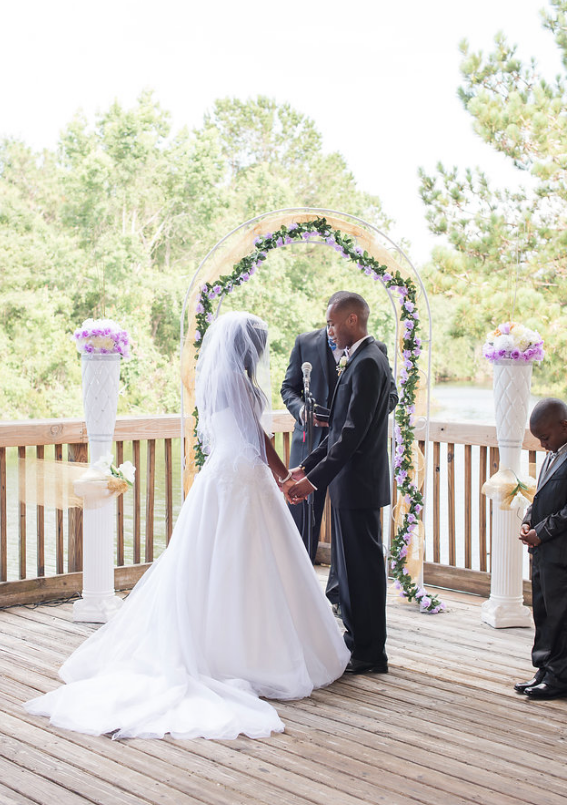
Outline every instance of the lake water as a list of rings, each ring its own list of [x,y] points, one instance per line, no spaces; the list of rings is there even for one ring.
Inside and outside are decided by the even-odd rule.
[[[431,396],[431,418],[441,421],[494,422],[493,397],[492,388],[460,384],[442,384],[434,387]],[[8,579],[18,579],[18,526],[19,520],[17,462],[17,448],[8,448],[7,453],[7,485],[8,507],[7,515],[8,543]],[[156,445],[156,479],[154,531],[155,558],[159,555],[165,546],[165,491],[163,445],[159,440]],[[463,567],[464,495],[460,492],[464,487],[464,447],[455,445],[455,465],[457,556],[457,564]],[[448,528],[446,516],[447,464],[443,446],[441,458],[441,561],[446,563],[448,552]],[[55,511],[45,509],[45,529],[46,575],[55,574]],[[36,562],[35,541],[31,537],[36,531],[36,506],[28,506],[26,514],[28,539],[27,554],[27,573],[30,578],[36,576]],[[125,564],[132,563],[132,539],[133,505],[132,493],[125,496]],[[426,520],[426,560],[432,561],[432,544],[429,536],[432,532],[432,463],[428,470]],[[173,446],[174,485],[173,494],[175,520],[181,505],[181,479],[177,469],[180,465],[179,444],[175,439]],[[142,442],[139,472],[142,485],[141,505],[142,533],[144,532],[146,466],[145,443]],[[473,568],[478,570],[478,559],[476,507],[473,507]],[[475,484],[478,477],[478,451],[474,448],[472,476]],[[131,460],[130,445],[125,443],[125,460]],[[67,545],[67,516],[64,520],[64,544]],[[53,449],[48,447],[45,458],[53,458]],[[34,448],[28,448],[30,457],[35,453]],[[532,398],[530,408],[534,405],[538,398]],[[144,556],[144,542],[141,549]]]

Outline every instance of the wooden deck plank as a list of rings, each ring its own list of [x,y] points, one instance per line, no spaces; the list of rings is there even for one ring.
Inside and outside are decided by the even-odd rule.
[[[391,805],[560,805],[566,801],[565,750],[566,702],[533,702],[513,692],[513,682],[531,675],[530,652],[533,637],[531,629],[495,630],[480,622],[480,597],[442,592],[450,611],[441,616],[427,616],[389,596],[388,607],[390,674],[345,678],[299,702],[274,702],[286,726],[285,732],[256,742],[243,736],[234,741],[120,740],[78,734],[50,727],[45,719],[28,715],[21,703],[60,684],[56,672],[63,661],[97,626],[73,623],[71,602],[57,606],[15,607],[0,612],[0,691],[5,715],[0,726],[0,804],[73,805],[92,803],[131,805],[275,805],[361,805],[380,802]],[[323,584],[325,570],[317,569]]]

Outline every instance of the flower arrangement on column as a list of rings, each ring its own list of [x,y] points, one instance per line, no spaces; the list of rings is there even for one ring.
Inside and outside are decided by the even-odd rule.
[[[90,470],[77,486],[77,491],[84,499],[83,538],[83,585],[82,598],[74,604],[73,620],[93,622],[107,622],[123,601],[114,594],[114,510],[108,482],[103,487],[96,482],[99,475],[121,483],[123,492],[133,482],[135,469],[129,461],[115,468],[111,451],[115,425],[119,390],[120,360],[129,356],[129,334],[112,320],[98,320],[88,319],[75,331],[73,338],[82,359],[82,385],[85,416],[90,452]]]
[[[354,239],[333,228],[325,218],[317,218],[312,221],[284,224],[277,230],[254,238],[251,252],[234,265],[232,272],[202,286],[196,309],[196,329],[193,344],[198,352],[204,335],[215,316],[215,312],[222,297],[248,281],[265,262],[270,251],[301,241],[325,244],[339,253],[342,258],[349,260],[363,273],[372,280],[381,282],[387,289],[396,293],[400,308],[399,321],[402,328],[403,362],[398,378],[400,401],[395,413],[396,467],[397,488],[402,500],[404,516],[392,541],[390,559],[392,572],[401,595],[419,604],[423,612],[439,613],[445,607],[435,595],[429,596],[409,574],[405,560],[406,549],[418,530],[419,515],[424,505],[423,496],[415,482],[413,446],[414,436],[414,404],[420,377],[418,364],[421,353],[421,342],[416,287],[411,279],[403,277],[399,270],[390,271],[366,251],[355,245]],[[195,410],[196,426],[194,430],[196,465],[202,465],[205,459],[197,438],[197,410]]]
[[[486,358],[493,363],[493,380],[496,427],[500,458],[499,470],[484,485],[481,491],[493,501],[492,518],[491,595],[482,608],[482,620],[497,628],[531,625],[530,610],[523,606],[523,584],[522,575],[523,549],[518,537],[521,523],[521,513],[532,500],[535,493],[535,479],[521,473],[520,465],[521,451],[528,414],[533,363],[544,358],[543,341],[538,333],[519,323],[509,321],[499,325],[493,332],[489,333],[483,351]]]

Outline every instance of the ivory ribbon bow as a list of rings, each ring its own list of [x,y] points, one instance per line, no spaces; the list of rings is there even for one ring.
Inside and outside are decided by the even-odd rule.
[[[483,485],[481,491],[492,500],[498,503],[501,510],[510,510],[520,508],[526,508],[528,504],[532,502],[535,495],[537,484],[536,479],[530,476],[518,478],[514,472],[500,464],[498,471]]]

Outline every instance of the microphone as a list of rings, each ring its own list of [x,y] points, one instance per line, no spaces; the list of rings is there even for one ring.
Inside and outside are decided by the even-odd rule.
[[[312,364],[309,362],[304,362],[301,366],[304,388],[305,400],[310,393],[310,379],[312,368]]]

